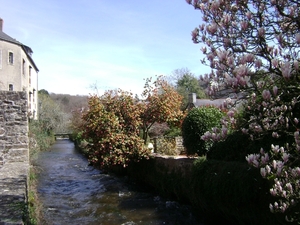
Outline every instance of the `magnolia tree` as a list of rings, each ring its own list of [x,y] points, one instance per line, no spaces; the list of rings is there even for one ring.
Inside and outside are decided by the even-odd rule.
[[[243,93],[245,110],[244,117],[235,125],[235,111],[229,110],[227,119],[223,119],[223,127],[219,131],[224,131],[229,125],[241,130],[252,139],[261,138],[268,135],[272,138],[287,140],[293,137],[294,141],[288,141],[282,146],[270,146],[270,149],[264,149],[258,150],[257,154],[253,154],[246,157],[248,163],[260,169],[262,176],[272,181],[273,185],[270,192],[276,199],[270,205],[270,211],[286,213],[291,215],[299,210],[300,190],[300,145],[299,128],[300,108],[299,104],[300,92],[299,82],[300,18],[300,4],[299,0],[194,0],[186,0],[202,13],[203,23],[192,31],[192,40],[196,43],[201,43],[203,53],[205,57],[201,62],[211,67],[211,73],[205,75],[204,79],[210,84],[208,91],[213,96],[221,87],[229,89],[236,93]],[[223,140],[225,136],[215,128],[214,132],[208,132],[201,138]]]

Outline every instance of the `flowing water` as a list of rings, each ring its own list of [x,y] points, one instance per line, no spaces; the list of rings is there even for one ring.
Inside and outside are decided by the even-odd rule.
[[[193,225],[202,224],[191,212],[190,207],[173,201],[169,201],[154,194],[146,191],[142,188],[129,183],[125,178],[120,178],[106,174],[88,165],[86,158],[76,151],[73,143],[66,139],[60,139],[52,146],[50,150],[39,154],[36,164],[40,170],[38,178],[38,194],[43,206],[42,210],[44,215],[45,224],[54,225],[65,225],[69,224],[76,225],[140,225],[181,224]]]

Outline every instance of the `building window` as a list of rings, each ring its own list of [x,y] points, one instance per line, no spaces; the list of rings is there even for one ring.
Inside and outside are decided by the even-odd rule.
[[[32,94],[31,90],[29,93],[29,102],[28,106],[31,111],[31,109],[32,95]]]
[[[29,87],[31,84],[31,78],[32,68],[33,67],[29,66]]]
[[[13,64],[14,63],[14,59],[13,52],[9,52],[8,60],[9,64]]]
[[[25,60],[23,58],[22,67],[22,74],[25,75]]]
[[[13,84],[9,84],[9,91],[13,91]]]

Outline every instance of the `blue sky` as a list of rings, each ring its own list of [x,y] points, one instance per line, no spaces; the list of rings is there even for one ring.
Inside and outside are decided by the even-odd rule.
[[[74,0],[70,1],[64,0],[0,0],[0,16],[4,21],[4,32],[33,49],[33,58],[39,69],[39,89],[45,89],[50,92],[57,93],[86,95],[93,92],[90,86],[96,84],[101,95],[105,90],[120,88],[141,95],[146,78],[158,75],[169,75],[176,69],[186,67],[197,76],[208,72],[208,68],[202,65],[199,60],[203,57],[200,50],[200,45],[193,44],[191,40],[191,31],[201,23],[201,14],[183,0],[153,0],[149,1],[121,0],[114,1],[108,0]]]

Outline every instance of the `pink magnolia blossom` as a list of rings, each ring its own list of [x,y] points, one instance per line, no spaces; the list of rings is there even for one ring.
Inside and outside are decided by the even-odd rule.
[[[293,62],[295,70],[299,70],[299,61],[298,60],[294,60],[294,64]]]
[[[276,37],[280,45],[282,46],[283,42],[284,44],[284,39],[282,34],[278,34],[280,35],[276,35],[278,36]]]
[[[207,47],[205,58],[202,62],[211,67],[214,72],[210,79],[216,79],[221,85],[219,91],[223,88],[238,92],[247,93],[244,100],[245,104],[244,111],[247,116],[240,126],[229,112],[221,123],[223,127],[206,133],[201,137],[206,140],[221,140],[232,129],[237,129],[248,135],[251,140],[263,137],[267,134],[272,134],[272,138],[279,138],[294,135],[294,143],[285,143],[283,147],[272,145],[268,152],[261,151],[257,154],[251,154],[245,157],[250,165],[259,168],[262,176],[274,183],[270,191],[277,201],[269,205],[271,212],[286,212],[291,204],[300,204],[300,194],[300,168],[295,166],[299,160],[300,152],[300,141],[299,132],[300,128],[298,106],[300,101],[299,96],[300,94],[298,76],[300,68],[299,52],[300,42],[299,24],[296,18],[299,13],[299,6],[298,1],[279,0],[239,1],[211,0],[186,0],[201,12],[205,26],[200,27],[193,35],[193,42],[202,43]],[[209,92],[216,95],[216,90],[208,85]],[[295,79],[291,79],[294,74]],[[226,107],[230,105],[224,103]]]
[[[226,14],[223,16],[223,20],[222,20],[224,24],[225,25],[229,24],[231,22],[231,18],[230,14]]]
[[[259,37],[263,37],[265,34],[265,29],[262,27],[261,26],[258,30],[258,35]]]
[[[288,160],[290,155],[288,153],[284,152],[282,156],[283,161],[286,163]]]
[[[262,62],[259,58],[258,60],[255,60],[254,64],[255,62],[255,67],[258,69],[260,69],[262,65]]]
[[[273,87],[273,92],[274,96],[277,96],[278,92],[278,87],[276,86]]]
[[[262,176],[262,177],[266,177],[267,173],[266,169],[263,167],[260,169],[260,172]]]
[[[282,62],[281,68],[282,76],[285,78],[289,79],[291,76],[291,66],[289,62],[284,62],[283,64]]]
[[[297,33],[295,37],[297,45],[298,44],[300,44],[300,33]]]
[[[246,30],[248,27],[248,21],[241,21],[240,26],[241,24],[241,29],[244,30]]]
[[[271,61],[273,66],[276,68],[279,66],[279,63],[277,59],[272,59]]]
[[[247,11],[249,12],[246,12],[246,16],[248,19],[249,21],[252,17],[252,16],[251,12]]]
[[[219,10],[220,6],[220,5],[219,1],[213,1],[211,5],[211,10],[215,11],[213,10]]]
[[[215,33],[218,29],[218,27],[216,23],[212,23],[212,24],[206,27],[207,32],[209,32],[211,34],[215,34]]]
[[[262,98],[263,96],[264,100],[270,100],[271,96],[271,94],[269,90],[264,90],[262,93]]]

